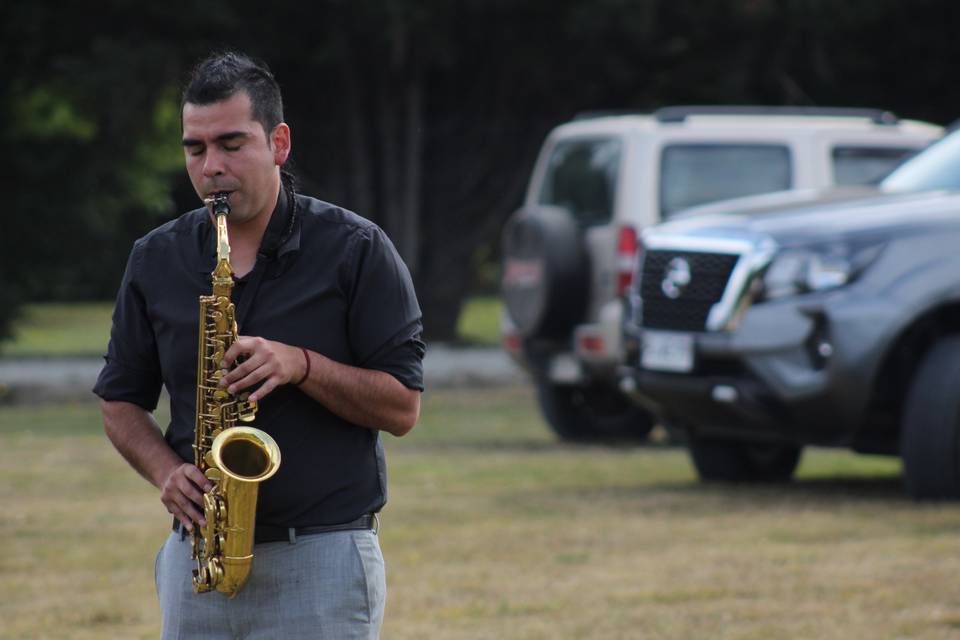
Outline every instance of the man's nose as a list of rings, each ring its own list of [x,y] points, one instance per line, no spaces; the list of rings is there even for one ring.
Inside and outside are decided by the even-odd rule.
[[[203,175],[206,177],[213,177],[224,173],[224,160],[223,155],[219,150],[215,149],[208,149],[204,159],[203,170]]]

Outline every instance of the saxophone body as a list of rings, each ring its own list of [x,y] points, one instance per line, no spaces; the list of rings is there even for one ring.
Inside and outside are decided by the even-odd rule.
[[[196,563],[193,573],[194,592],[201,593],[215,590],[233,597],[242,588],[249,576],[253,558],[255,520],[258,485],[276,472],[280,463],[280,451],[271,436],[259,429],[239,424],[254,421],[257,404],[248,400],[246,393],[232,394],[218,384],[223,374],[221,363],[226,352],[237,338],[235,311],[231,298],[233,283],[226,220],[229,210],[227,195],[220,193],[211,198],[217,226],[217,264],[212,274],[212,295],[199,297],[199,336],[194,454],[195,464],[213,484],[213,489],[204,495],[204,515],[207,525],[193,529],[191,556]]]

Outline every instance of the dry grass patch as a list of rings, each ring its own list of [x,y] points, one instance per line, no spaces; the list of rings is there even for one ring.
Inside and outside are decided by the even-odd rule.
[[[915,504],[902,497],[897,461],[816,449],[805,458],[798,482],[778,487],[718,487],[696,484],[684,451],[668,447],[574,447],[557,444],[539,421],[529,389],[434,392],[426,395],[422,422],[408,438],[386,440],[390,473],[390,503],[384,513],[381,539],[388,564],[389,594],[384,639],[591,638],[758,638],[955,638],[960,632],[959,506],[951,504]],[[0,638],[154,638],[159,628],[152,574],[154,556],[169,523],[153,489],[128,469],[101,434],[95,404],[0,410],[0,547]]]
[[[74,406],[4,409],[0,413],[0,501],[5,507],[0,523],[0,637],[51,639],[156,638],[157,631],[152,574],[152,556],[165,536],[164,524],[168,522],[152,488],[130,471],[100,433],[98,408],[93,403]]]

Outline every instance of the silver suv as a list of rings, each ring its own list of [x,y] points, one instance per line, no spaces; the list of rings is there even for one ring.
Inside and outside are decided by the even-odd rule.
[[[625,362],[621,329],[624,295],[633,281],[640,233],[646,227],[671,218],[686,208],[726,199],[791,189],[814,189],[837,184],[863,184],[878,181],[904,158],[942,135],[941,126],[899,119],[886,111],[857,109],[806,109],[755,107],[669,107],[648,115],[589,115],[555,128],[546,139],[529,183],[524,205],[511,219],[504,230],[502,288],[505,310],[501,324],[505,349],[530,372],[536,384],[540,405],[549,425],[562,439],[581,440],[646,436],[652,425],[651,415],[625,398],[616,384],[616,369]]]

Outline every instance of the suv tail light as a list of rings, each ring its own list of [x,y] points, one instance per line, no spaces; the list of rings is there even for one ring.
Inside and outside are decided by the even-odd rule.
[[[619,232],[616,258],[617,286],[616,293],[618,297],[625,296],[633,282],[635,272],[641,247],[637,232],[632,226],[622,226]]]
[[[578,354],[596,354],[605,355],[607,350],[606,342],[602,334],[598,332],[589,332],[583,331],[577,333],[576,340],[575,349]]]

